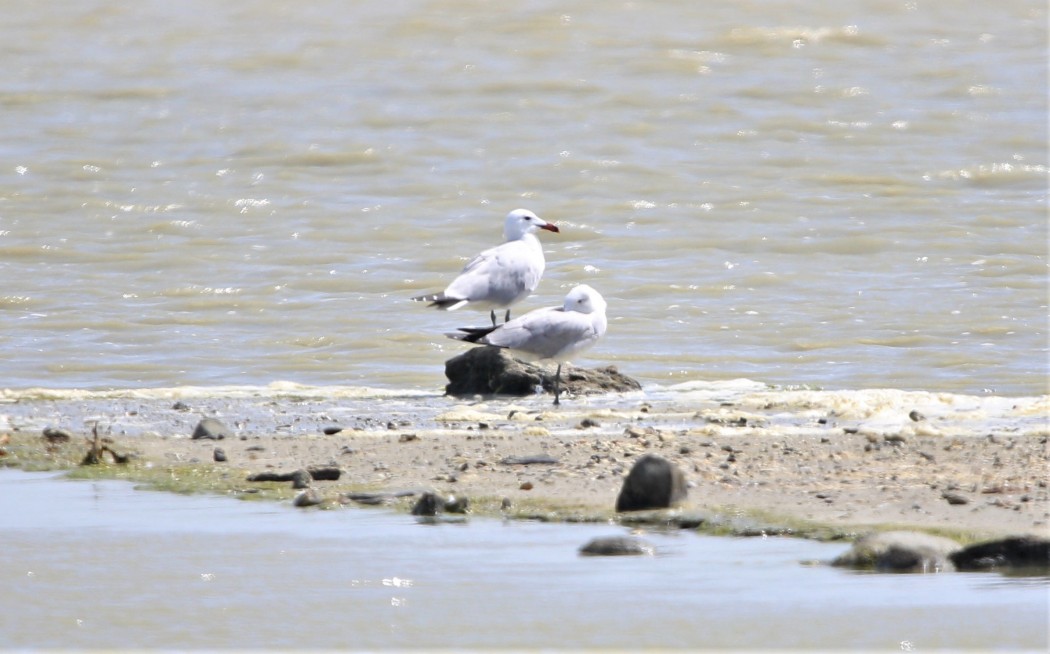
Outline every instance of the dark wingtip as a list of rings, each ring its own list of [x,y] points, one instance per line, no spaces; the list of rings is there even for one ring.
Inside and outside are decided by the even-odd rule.
[[[486,336],[496,329],[496,327],[460,327],[456,333],[446,333],[446,337],[471,343],[477,343]]]

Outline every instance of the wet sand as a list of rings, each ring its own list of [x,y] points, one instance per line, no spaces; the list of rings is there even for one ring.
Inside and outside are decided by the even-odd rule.
[[[866,408],[850,415],[833,393],[807,397],[780,393],[751,393],[733,402],[663,402],[631,397],[606,402],[570,401],[555,409],[542,399],[461,403],[445,398],[408,399],[399,403],[365,399],[350,419],[346,401],[279,398],[220,399],[194,396],[173,406],[171,398],[19,400],[0,406],[0,433],[7,433],[4,459],[11,465],[68,464],[86,451],[83,427],[69,444],[49,445],[41,435],[43,426],[99,419],[115,450],[136,455],[127,469],[185,475],[187,470],[204,471],[200,489],[251,494],[261,488],[291,485],[246,482],[250,473],[289,472],[308,466],[337,466],[343,473],[339,481],[314,481],[314,487],[333,505],[348,491],[429,491],[470,498],[480,512],[508,505],[521,516],[544,516],[550,519],[601,519],[610,517],[624,477],[637,457],[651,452],[674,462],[683,470],[691,488],[682,509],[771,529],[785,528],[805,532],[821,526],[849,532],[893,525],[971,535],[1049,534],[1050,492],[1047,487],[1050,448],[1042,418],[1047,398],[1021,398],[998,416],[982,414],[976,424],[955,398],[909,393],[905,402],[866,396]],[[189,437],[201,415],[211,415],[231,426],[232,436],[219,440],[194,440]],[[885,404],[903,413],[893,425],[885,422]],[[518,464],[513,458],[536,455],[555,462]],[[216,446],[225,451],[226,462],[212,461]],[[987,431],[999,418],[1014,426]],[[226,481],[222,488],[210,481],[209,473]]]

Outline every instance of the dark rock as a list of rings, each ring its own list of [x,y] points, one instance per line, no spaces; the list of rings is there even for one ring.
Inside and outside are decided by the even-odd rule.
[[[942,492],[942,498],[946,500],[951,505],[964,505],[970,502],[969,498],[961,494],[948,491]]]
[[[307,489],[297,495],[293,500],[293,506],[302,508],[305,507],[315,506],[321,504],[323,500],[317,489]]]
[[[249,475],[246,479],[247,482],[287,482],[292,480],[292,473],[262,472]]]
[[[448,513],[465,514],[470,512],[470,502],[468,498],[462,497],[458,498],[454,497],[450,497],[444,501],[443,506],[444,511]]]
[[[376,493],[368,492],[351,492],[344,495],[349,500],[363,504],[370,505],[382,505],[389,504],[399,498],[415,496],[416,491],[405,490],[407,491],[385,492],[380,492]]]
[[[554,389],[554,370],[513,358],[504,349],[487,346],[473,348],[446,361],[445,373],[450,382],[446,386],[446,395],[460,397],[478,395],[502,395],[527,396],[535,393],[537,387],[552,393]],[[578,394],[640,390],[640,384],[635,380],[621,374],[612,366],[596,370],[576,368],[564,365],[562,369],[561,389],[563,393]]]
[[[676,465],[656,455],[645,455],[637,460],[623,483],[616,505],[616,512],[661,508],[667,508],[684,500],[688,492],[684,474]]]
[[[190,406],[185,403],[181,401],[176,401],[171,408],[177,411],[190,411]]]
[[[291,477],[292,487],[295,489],[305,489],[309,487],[313,478],[308,471],[304,469],[300,469],[291,473]]]
[[[656,552],[653,546],[638,538],[626,536],[615,536],[611,537],[602,537],[594,538],[579,549],[580,554],[586,556],[623,556],[652,555]]]
[[[548,455],[539,455],[512,456],[501,459],[501,464],[510,465],[557,464],[559,460]]]
[[[213,452],[213,460],[216,462],[227,462],[227,457],[223,449],[216,447]]]
[[[337,426],[331,426],[323,428],[322,432],[326,435],[334,435],[342,431],[344,428]]]
[[[441,502],[433,492],[425,492],[413,507],[411,511],[411,515],[425,517],[432,517],[437,515]]]
[[[68,431],[63,429],[52,427],[46,427],[42,433],[45,440],[50,444],[57,444],[68,443],[72,438],[72,434]]]
[[[320,481],[337,481],[341,478],[342,471],[338,466],[311,466],[306,469],[313,480]]]
[[[342,470],[335,466],[311,466],[311,467],[290,472],[264,472],[248,475],[247,482],[293,482],[293,488],[305,488],[309,486],[311,480],[326,481],[338,480],[341,476]]]
[[[213,418],[203,418],[196,426],[192,435],[192,439],[207,439],[220,440],[228,437],[233,437],[234,432],[220,421]]]
[[[950,555],[952,561],[958,570],[967,571],[996,570],[1031,571],[1043,574],[1050,573],[1050,540],[1031,536],[1013,537],[972,545]]]
[[[831,562],[834,566],[882,572],[933,572],[950,571],[954,568],[949,558],[951,554],[961,549],[960,544],[953,540],[918,532],[895,531],[869,534],[855,541],[851,549]]]

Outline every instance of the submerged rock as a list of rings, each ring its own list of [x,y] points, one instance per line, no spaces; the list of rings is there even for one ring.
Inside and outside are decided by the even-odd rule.
[[[661,457],[649,454],[639,458],[624,481],[616,505],[616,512],[668,508],[685,500],[688,493],[686,481],[683,473],[675,464]]]
[[[602,537],[594,538],[579,549],[580,554],[586,556],[626,556],[651,555],[655,554],[655,548],[645,541],[636,537],[622,536],[614,536],[612,537]]]
[[[967,571],[999,570],[1014,571],[1030,571],[1043,574],[1050,573],[1050,540],[1031,536],[1006,538],[973,545],[951,554],[950,558],[958,570]]]
[[[954,567],[949,559],[950,555],[961,549],[961,545],[953,540],[919,532],[901,531],[875,533],[864,536],[854,542],[852,548],[832,561],[833,566],[882,572],[901,573],[917,572],[921,573],[951,571]]]
[[[504,395],[525,396],[534,394],[539,387],[545,392],[554,393],[554,370],[513,358],[504,349],[487,346],[473,348],[446,361],[445,372],[449,382],[446,386],[446,395],[458,397],[467,397],[475,395]],[[564,365],[561,374],[561,392],[575,395],[608,392],[622,392],[641,389],[640,384],[635,380],[622,374],[613,366],[597,369],[583,369]]]

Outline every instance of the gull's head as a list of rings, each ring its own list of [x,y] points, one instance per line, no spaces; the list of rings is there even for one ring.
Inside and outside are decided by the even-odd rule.
[[[573,311],[586,314],[596,313],[597,312],[604,313],[607,305],[601,294],[586,284],[574,287],[566,296],[563,305],[563,311]]]
[[[524,209],[516,209],[508,214],[505,220],[504,236],[507,241],[520,240],[525,234],[532,233],[539,229],[547,230],[552,232],[559,233],[558,227],[541,219],[531,211]]]

